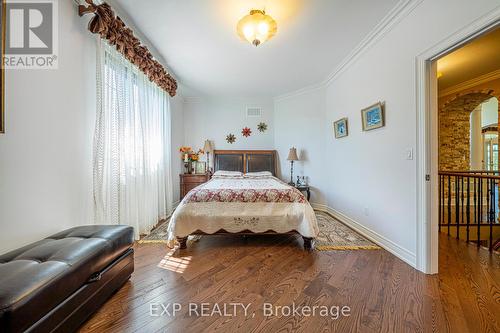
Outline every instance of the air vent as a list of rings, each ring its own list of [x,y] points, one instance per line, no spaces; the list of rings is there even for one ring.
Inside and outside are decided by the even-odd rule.
[[[258,107],[247,107],[246,112],[247,117],[261,117],[262,115],[262,108]]]

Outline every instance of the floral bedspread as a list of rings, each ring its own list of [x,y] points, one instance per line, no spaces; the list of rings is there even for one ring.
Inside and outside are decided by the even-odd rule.
[[[292,188],[288,189],[248,189],[244,190],[238,189],[209,189],[201,188],[199,189],[194,189],[186,196],[185,203],[204,202],[246,202],[248,203],[253,202],[284,203],[286,202],[290,203],[294,202],[301,203],[305,203],[306,201],[303,194],[297,190]]]
[[[233,233],[248,230],[256,233],[270,231],[281,233],[295,231],[306,237],[316,237],[319,231],[314,211],[301,192],[274,177],[247,178],[239,177],[223,177],[213,179],[190,191],[184,198],[176,209],[171,218],[169,226],[169,240],[173,241],[176,237],[184,237],[196,231],[202,231],[209,234],[222,230]]]

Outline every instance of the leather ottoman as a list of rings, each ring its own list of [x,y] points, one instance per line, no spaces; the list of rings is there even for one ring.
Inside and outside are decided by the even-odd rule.
[[[128,280],[134,269],[133,250],[133,228],[127,226],[89,225],[69,229],[34,243],[0,256],[0,332],[65,332],[74,331],[120,287]]]

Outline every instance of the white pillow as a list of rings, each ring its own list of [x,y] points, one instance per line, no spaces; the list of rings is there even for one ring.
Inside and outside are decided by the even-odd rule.
[[[243,173],[238,171],[229,171],[219,170],[215,172],[212,177],[232,177],[239,178],[243,176]]]
[[[263,171],[259,172],[249,172],[245,174],[244,173],[244,177],[249,178],[265,178],[272,177],[272,173],[268,171]]]

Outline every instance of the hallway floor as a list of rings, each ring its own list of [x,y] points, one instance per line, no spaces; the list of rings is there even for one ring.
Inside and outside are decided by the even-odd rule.
[[[181,252],[173,252],[163,244],[136,244],[136,270],[131,279],[81,328],[81,332],[194,332],[209,331],[230,332],[242,331],[247,332],[313,332],[326,331],[351,332],[500,332],[500,257],[487,251],[440,234],[440,275],[430,276],[420,273],[385,250],[305,252],[301,247],[302,240],[292,237],[250,237],[245,241],[238,237],[204,237]],[[334,320],[330,317],[263,316],[262,306],[266,301],[275,305],[303,305],[350,306],[350,315]],[[232,302],[250,304],[250,313],[247,317],[241,312],[235,317],[212,316],[206,317],[188,315],[189,302],[200,304],[204,302],[221,305]],[[175,302],[182,304],[182,310],[175,316],[150,316],[151,304],[161,303],[167,305]]]

